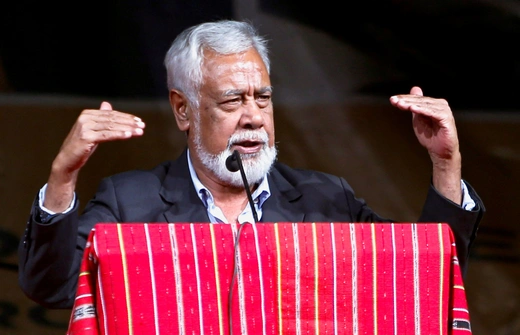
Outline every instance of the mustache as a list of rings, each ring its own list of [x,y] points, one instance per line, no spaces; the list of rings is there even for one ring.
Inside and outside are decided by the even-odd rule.
[[[228,140],[227,149],[230,149],[232,145],[242,142],[247,141],[262,142],[265,146],[269,140],[269,136],[265,130],[258,130],[256,131],[248,130],[246,131],[242,131],[238,133],[234,133]]]

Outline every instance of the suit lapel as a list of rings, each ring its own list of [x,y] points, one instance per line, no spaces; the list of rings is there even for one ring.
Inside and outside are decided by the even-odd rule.
[[[298,207],[298,201],[302,194],[290,184],[277,170],[275,166],[268,176],[269,186],[272,195],[267,199],[262,208],[262,222],[303,222],[305,218],[305,212]]]
[[[164,200],[172,205],[163,214],[167,222],[173,223],[190,222],[209,222],[209,220],[206,209],[197,194],[189,173],[187,158],[187,150],[185,149],[178,159],[173,162],[163,183],[160,193]]]
[[[165,179],[160,193],[164,200],[172,205],[163,213],[166,222],[174,223],[189,222],[209,222],[206,208],[196,193],[189,171],[187,159],[187,152],[185,149],[178,159],[172,162],[172,164]],[[305,218],[305,214],[298,204],[301,193],[290,184],[277,170],[275,165],[268,176],[269,186],[272,195],[267,199],[262,208],[262,222],[303,222]]]

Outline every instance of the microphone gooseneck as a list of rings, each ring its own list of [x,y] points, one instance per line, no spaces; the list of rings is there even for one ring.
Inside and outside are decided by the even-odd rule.
[[[249,183],[248,183],[239,153],[237,150],[234,150],[232,154],[226,159],[226,166],[229,171],[233,172],[240,171],[242,179],[246,192],[255,223],[259,221],[258,220],[257,213],[255,209],[254,204],[250,190]]]
[[[242,163],[239,152],[235,149],[232,154],[226,159],[226,168],[231,172],[235,172],[240,171],[242,179],[246,192],[248,200],[253,216],[255,223],[258,222],[257,212],[256,212],[253,201],[249,186]],[[244,225],[245,224],[240,224],[235,240],[234,249],[234,268],[230,285],[228,295],[228,330],[230,335],[233,335],[232,306],[233,290],[235,285],[235,281],[238,273],[238,248],[241,231]]]

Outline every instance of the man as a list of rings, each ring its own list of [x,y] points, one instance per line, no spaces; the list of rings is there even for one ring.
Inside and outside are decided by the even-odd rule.
[[[235,149],[240,153],[251,190],[259,220],[265,222],[373,222],[390,221],[377,215],[360,199],[355,198],[353,191],[344,179],[315,171],[296,170],[276,162],[272,97],[266,43],[249,24],[231,20],[199,25],[186,30],[174,41],[164,60],[168,74],[169,99],[179,129],[187,134],[187,148],[177,160],[166,162],[149,171],[130,171],[103,179],[95,196],[87,205],[81,216],[77,216],[78,206],[74,191],[79,172],[100,143],[143,135],[145,125],[138,117],[113,110],[109,102],[103,102],[98,110],[83,110],[53,162],[49,179],[36,198],[19,251],[20,285],[29,297],[47,307],[71,308],[76,290],[78,272],[87,236],[97,222],[255,222],[240,174],[228,171],[225,162]],[[398,108],[412,113],[415,132],[419,141],[429,152],[433,165],[432,183],[420,221],[450,223],[458,242],[460,260],[463,268],[484,208],[479,198],[469,185],[461,180],[461,158],[453,115],[446,101],[423,96],[420,88],[414,86],[409,94],[391,97],[390,102]]]

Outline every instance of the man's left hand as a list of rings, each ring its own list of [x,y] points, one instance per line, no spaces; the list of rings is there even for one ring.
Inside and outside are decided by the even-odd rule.
[[[459,143],[453,114],[446,100],[424,96],[421,88],[415,86],[411,89],[409,94],[391,96],[390,101],[392,105],[402,110],[412,112],[413,128],[416,136],[420,143],[427,149],[433,164],[433,185],[444,196],[458,204],[461,204],[461,188],[460,184],[461,176],[461,157],[459,149]]]

